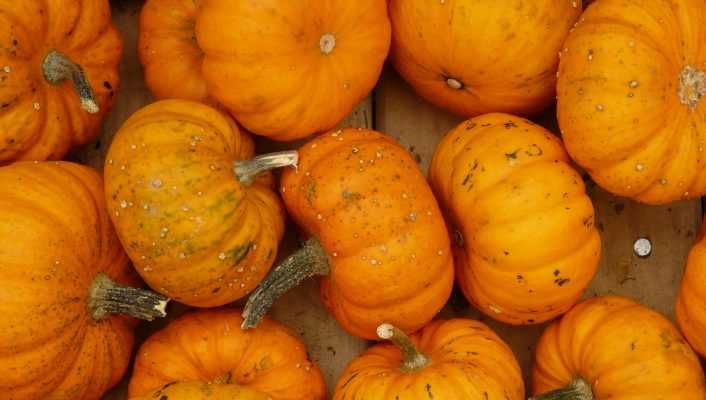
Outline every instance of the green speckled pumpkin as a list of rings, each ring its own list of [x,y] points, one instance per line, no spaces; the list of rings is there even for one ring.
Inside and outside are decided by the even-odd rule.
[[[278,243],[283,233],[284,213],[280,201],[271,188],[271,174],[264,174],[250,180],[249,174],[241,175],[238,169],[247,163],[236,162],[253,157],[253,142],[247,134],[240,131],[232,119],[212,108],[195,102],[180,100],[165,100],[150,105],[138,111],[128,119],[116,135],[107,155],[105,166],[106,197],[111,216],[121,241],[139,273],[153,289],[185,304],[202,307],[222,305],[242,297],[255,287],[267,273],[276,256]],[[296,151],[293,155],[285,155],[283,165],[296,162]]]

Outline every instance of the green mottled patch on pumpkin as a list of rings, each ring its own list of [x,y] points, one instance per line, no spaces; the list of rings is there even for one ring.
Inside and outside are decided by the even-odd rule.
[[[228,260],[231,265],[234,266],[238,265],[247,255],[254,244],[254,242],[250,241],[243,245],[237,246],[225,252],[225,259]]]

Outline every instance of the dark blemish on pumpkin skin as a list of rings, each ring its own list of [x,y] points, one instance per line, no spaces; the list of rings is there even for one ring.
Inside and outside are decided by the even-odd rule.
[[[509,121],[503,124],[503,125],[506,129],[517,128],[518,126],[513,121]]]
[[[341,387],[341,389],[345,388],[349,383],[359,375],[359,372],[355,372],[357,373],[352,374],[349,378]]]
[[[559,276],[560,272],[559,270],[555,270],[553,274],[555,275],[553,276]]]
[[[519,149],[517,149],[510,153],[505,153],[505,156],[507,160],[517,160],[517,154],[521,149],[517,148]]]
[[[429,399],[434,399],[433,392],[432,394],[431,387],[431,386],[428,382],[425,387]]]
[[[568,278],[559,278],[554,281],[554,283],[557,285],[561,287],[565,285],[566,283],[570,282],[570,279]]]

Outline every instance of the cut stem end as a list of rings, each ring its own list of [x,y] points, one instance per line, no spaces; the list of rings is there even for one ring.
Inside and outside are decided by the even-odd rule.
[[[380,339],[391,341],[401,352],[403,357],[403,361],[400,369],[404,372],[413,372],[424,368],[429,365],[430,361],[429,357],[422,353],[416,346],[409,336],[402,331],[391,324],[384,323],[377,327],[377,334]]]
[[[706,93],[706,72],[702,71],[691,66],[687,65],[681,72],[679,76],[679,86],[678,95],[681,103],[688,106],[690,110],[693,110],[698,104],[700,100]]]
[[[59,85],[67,79],[71,80],[80,100],[81,107],[88,113],[94,114],[99,112],[100,108],[90,85],[82,68],[77,64],[73,62],[65,55],[55,50],[51,50],[44,59],[42,66],[43,74],[47,82],[53,85]]]
[[[330,271],[329,259],[321,243],[315,238],[310,238],[303,247],[274,268],[249,297],[242,315],[244,320],[241,327],[245,329],[255,328],[269,310],[275,300],[291,289],[297,286],[305,279],[316,276],[328,275]]]
[[[234,173],[239,181],[245,185],[250,185],[256,176],[261,173],[270,170],[283,167],[292,166],[297,167],[299,158],[296,150],[277,152],[260,155],[249,160],[244,160],[236,161],[233,166]]]
[[[122,286],[112,280],[104,273],[100,273],[96,278],[89,290],[88,309],[90,314],[94,320],[99,321],[113,314],[125,315],[144,320],[150,321],[156,318],[166,317],[166,307],[170,299],[166,297],[148,290]]]

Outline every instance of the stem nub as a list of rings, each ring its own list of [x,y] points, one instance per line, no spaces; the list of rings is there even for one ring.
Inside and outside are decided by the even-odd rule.
[[[582,378],[577,378],[567,386],[563,388],[532,397],[527,400],[593,400],[595,399],[590,385]]]
[[[45,58],[42,65],[43,75],[48,82],[54,85],[59,85],[65,80],[70,79],[79,97],[83,109],[89,113],[94,114],[99,112],[100,108],[97,102],[93,91],[88,81],[82,68],[77,64],[73,62],[65,55],[55,50],[51,50]]]
[[[158,317],[165,317],[166,313],[165,308],[170,299],[148,290],[123,286],[118,284],[112,280],[104,273],[99,273],[89,290],[88,306],[88,310],[93,319],[97,321],[101,320],[112,314],[126,315],[140,319],[150,321]]]
[[[384,323],[377,327],[377,334],[380,339],[391,341],[401,352],[403,357],[403,362],[400,368],[404,372],[413,372],[424,368],[429,365],[430,361],[429,357],[424,354],[418,349],[414,343],[403,331],[388,323]]]
[[[321,52],[326,55],[330,54],[334,49],[336,45],[336,39],[334,35],[330,33],[324,33],[320,38],[319,44]]]
[[[678,95],[681,103],[687,105],[691,111],[697,106],[700,100],[706,93],[706,72],[702,71],[691,66],[687,65],[681,72],[679,76],[679,88]]]
[[[312,238],[306,241],[303,247],[274,268],[249,297],[242,315],[244,320],[241,326],[244,329],[254,328],[262,319],[277,298],[298,285],[305,279],[315,276],[328,275],[330,271],[329,259],[324,249],[318,239]]]
[[[295,150],[284,151],[265,154],[254,157],[253,159],[236,161],[233,166],[234,173],[240,182],[245,185],[250,185],[255,177],[259,174],[265,171],[281,167],[292,166],[296,167],[298,164],[298,152]]]

